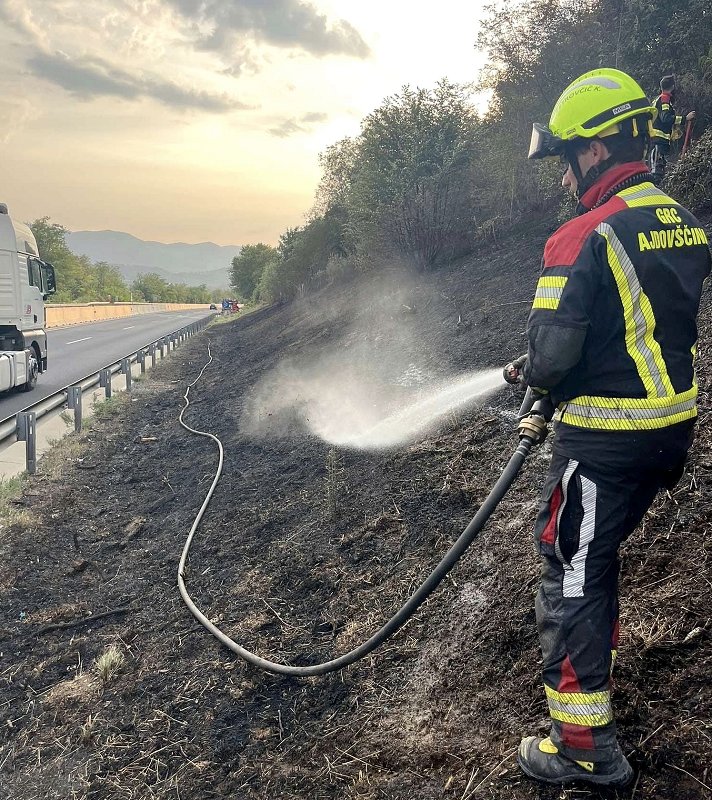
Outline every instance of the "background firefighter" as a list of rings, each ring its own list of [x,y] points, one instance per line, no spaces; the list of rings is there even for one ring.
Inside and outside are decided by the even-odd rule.
[[[685,117],[678,115],[673,105],[675,90],[675,78],[671,74],[662,78],[660,83],[661,93],[654,102],[654,116],[649,163],[656,185],[662,186],[670,153],[671,141],[681,135],[681,128],[683,121],[692,122],[696,116],[696,111],[690,111]]]
[[[694,216],[655,186],[643,160],[654,111],[637,82],[615,69],[600,69],[582,75],[565,90],[554,107],[549,126],[534,124],[529,158],[558,156],[566,166],[562,184],[579,198],[578,216],[566,223],[548,240],[528,326],[529,353],[506,367],[504,376],[550,396],[558,409],[553,454],[535,527],[535,539],[543,563],[536,613],[543,659],[543,678],[552,724],[549,738],[526,737],[519,747],[518,762],[528,776],[558,785],[578,780],[609,786],[624,786],[634,774],[617,741],[610,696],[610,672],[618,650],[618,547],[638,525],[660,487],[671,486],[679,479],[693,434],[697,392],[693,364],[702,283],[711,269],[706,235]]]

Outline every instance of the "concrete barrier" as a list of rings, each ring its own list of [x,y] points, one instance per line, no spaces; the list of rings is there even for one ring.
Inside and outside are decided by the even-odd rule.
[[[46,327],[50,328],[96,321],[127,317],[150,313],[186,310],[208,310],[209,304],[151,303],[102,303],[80,304],[55,304],[49,303],[45,305],[46,313]]]

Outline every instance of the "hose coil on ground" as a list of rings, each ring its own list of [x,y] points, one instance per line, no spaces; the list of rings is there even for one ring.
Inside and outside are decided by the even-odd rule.
[[[479,533],[513,482],[534,445],[541,439],[526,431],[520,434],[520,442],[489,494],[473,518],[439,563],[421,585],[392,617],[366,641],[354,649],[336,658],[323,663],[304,666],[298,666],[270,661],[244,648],[229,637],[205,616],[191,599],[185,584],[186,563],[195,533],[209,504],[223,471],[224,453],[223,446],[219,438],[209,432],[196,430],[187,424],[183,417],[190,405],[189,394],[191,388],[195,386],[213,360],[211,349],[208,341],[208,360],[198,375],[187,387],[184,396],[184,406],[179,415],[179,421],[182,427],[191,433],[211,439],[217,445],[219,457],[215,475],[205,498],[193,522],[182,552],[178,568],[178,585],[181,596],[190,611],[199,623],[233,653],[259,669],[278,674],[300,677],[323,675],[343,668],[368,655],[402,627],[440,583],[457,562]]]

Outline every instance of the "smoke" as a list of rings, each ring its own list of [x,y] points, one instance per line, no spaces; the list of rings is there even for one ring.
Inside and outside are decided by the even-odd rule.
[[[39,118],[40,114],[35,105],[27,97],[11,97],[5,96],[0,111],[0,144],[4,145],[9,143],[12,138],[21,133],[27,124],[35,119]]]
[[[312,306],[293,320],[294,325],[285,341],[298,336],[289,346],[297,353],[265,376],[249,395],[240,420],[241,433],[253,437],[286,437],[305,430],[336,446],[371,450],[398,447],[430,432],[447,414],[473,407],[502,386],[500,369],[455,374],[448,362],[450,340],[443,327],[442,291],[418,283],[407,270],[392,269],[358,290],[333,299],[329,305]]]
[[[422,437],[450,413],[473,407],[502,386],[500,369],[473,372],[426,385],[422,385],[422,373],[412,364],[398,373],[390,375],[391,381],[379,381],[375,369],[358,370],[358,366],[336,363],[332,356],[311,365],[290,364],[279,367],[261,383],[249,402],[241,422],[241,431],[252,436],[288,436],[298,429],[307,430],[333,445],[368,450],[393,448]]]

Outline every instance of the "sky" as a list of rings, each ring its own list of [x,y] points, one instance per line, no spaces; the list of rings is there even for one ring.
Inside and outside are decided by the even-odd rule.
[[[319,154],[342,137],[358,135],[362,119],[405,85],[431,87],[442,77],[465,83],[476,81],[486,57],[475,49],[481,4],[449,0],[426,2],[405,0],[91,0],[0,0],[0,201],[8,204],[12,216],[27,222],[45,216],[71,230],[122,230],[149,241],[232,244],[276,243],[281,232],[304,224],[320,177]]]

